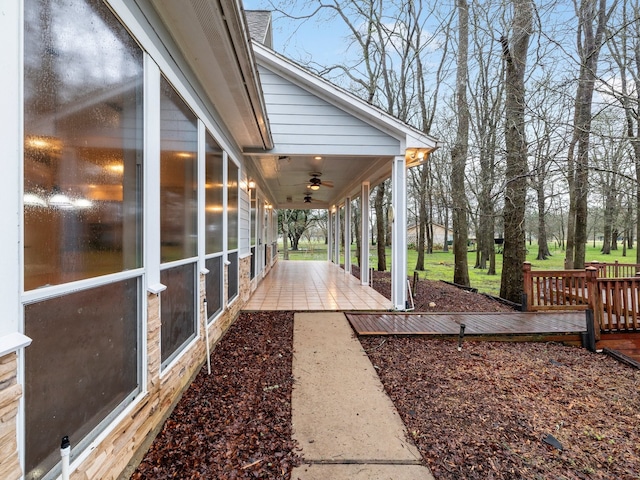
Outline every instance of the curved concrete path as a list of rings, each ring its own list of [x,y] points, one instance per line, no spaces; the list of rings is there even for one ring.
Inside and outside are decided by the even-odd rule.
[[[428,468],[422,465],[419,452],[407,438],[407,432],[394,406],[384,390],[375,370],[354,335],[343,313],[321,313],[296,313],[294,319],[294,349],[293,372],[295,380],[292,396],[293,437],[301,447],[304,463],[292,472],[292,480],[348,480],[433,480]]]

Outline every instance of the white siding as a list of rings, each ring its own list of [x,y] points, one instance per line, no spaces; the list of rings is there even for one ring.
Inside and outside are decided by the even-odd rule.
[[[307,154],[311,151],[318,154],[327,154],[338,153],[356,155],[397,155],[400,147],[399,141],[302,88],[294,84],[264,67],[258,66],[274,141],[279,151],[295,154]]]

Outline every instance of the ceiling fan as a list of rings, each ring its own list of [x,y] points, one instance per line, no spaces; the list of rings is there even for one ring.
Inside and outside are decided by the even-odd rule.
[[[307,186],[310,190],[318,190],[322,186],[329,188],[334,188],[333,182],[323,181],[320,178],[322,174],[318,172],[310,172],[311,177]]]
[[[319,201],[313,199],[311,193],[308,192],[304,194],[304,203],[314,203]]]

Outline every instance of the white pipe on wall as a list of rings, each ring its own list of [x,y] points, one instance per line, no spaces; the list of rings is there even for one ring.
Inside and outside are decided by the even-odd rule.
[[[205,320],[204,324],[205,334],[206,349],[207,361],[207,370],[209,375],[211,374],[210,353],[209,339],[208,324],[208,306],[206,298],[204,298],[204,302]]]
[[[69,480],[69,470],[70,448],[70,444],[68,436],[65,436],[62,438],[60,451],[61,457],[61,463],[62,469],[61,480]]]

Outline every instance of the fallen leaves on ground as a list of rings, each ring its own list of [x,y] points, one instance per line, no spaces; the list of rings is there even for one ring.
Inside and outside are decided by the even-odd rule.
[[[506,312],[515,310],[511,307],[484,295],[461,289],[453,285],[444,282],[425,279],[419,279],[413,297],[415,312]],[[391,298],[391,272],[383,272],[373,271],[373,277],[372,288],[387,298]],[[352,266],[352,274],[358,278],[360,273],[358,266]]]
[[[361,337],[361,341],[415,443],[437,479],[598,479],[639,480],[640,473],[640,371],[625,366],[608,357],[577,348],[550,343],[521,343],[465,342],[462,351],[458,353],[456,341],[426,339],[422,337],[386,337],[384,344],[380,337]],[[562,450],[553,447],[543,440],[550,435],[562,445]]]
[[[150,479],[250,479],[256,478],[289,479],[292,467],[298,462],[291,435],[292,344],[293,340],[293,314],[289,312],[261,312],[257,313],[242,313],[213,351],[211,357],[211,375],[207,374],[206,364],[182,397],[132,477],[133,480]]]

